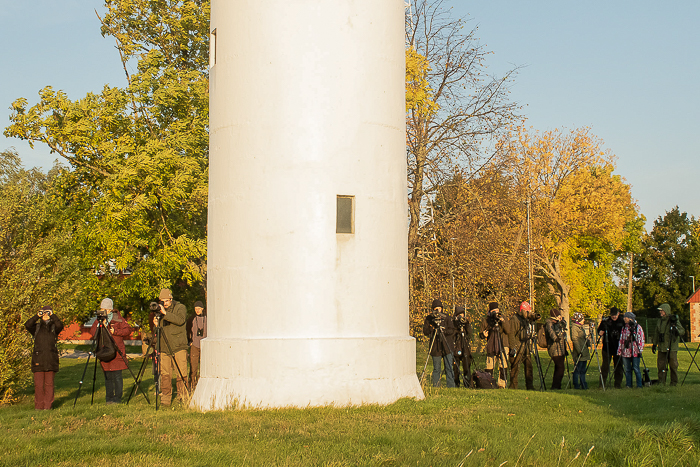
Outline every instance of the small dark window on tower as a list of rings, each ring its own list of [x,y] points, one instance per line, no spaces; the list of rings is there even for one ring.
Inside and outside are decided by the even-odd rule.
[[[216,40],[217,30],[215,29],[211,31],[210,36],[210,47],[209,68],[213,67],[216,63],[216,51],[217,53]]]
[[[347,233],[351,234],[354,233],[354,196],[337,195],[337,212],[336,233]]]

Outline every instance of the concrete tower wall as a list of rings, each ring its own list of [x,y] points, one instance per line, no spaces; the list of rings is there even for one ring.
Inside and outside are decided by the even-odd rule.
[[[234,405],[265,407],[389,403],[401,397],[423,397],[415,373],[415,343],[408,335],[408,289],[406,227],[406,180],[404,106],[404,0],[255,0],[241,1],[213,0],[212,5],[212,66],[210,70],[210,168],[208,282],[208,338],[202,342],[202,375],[192,404],[206,410]],[[354,233],[336,233],[337,195],[354,196]]]

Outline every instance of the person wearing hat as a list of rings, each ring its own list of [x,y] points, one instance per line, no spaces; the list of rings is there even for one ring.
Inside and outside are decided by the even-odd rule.
[[[207,318],[204,312],[204,303],[197,300],[194,304],[195,315],[188,320],[187,330],[188,340],[190,347],[190,370],[189,375],[190,391],[194,391],[199,378],[199,370],[201,354],[201,340],[207,337]]]
[[[507,380],[507,360],[509,341],[507,323],[501,313],[497,302],[490,302],[488,306],[488,311],[481,323],[479,335],[481,339],[486,339],[486,372],[493,375],[497,362],[499,368],[497,384],[501,388],[505,388]]]
[[[638,388],[643,387],[642,377],[639,364],[644,345],[644,332],[641,326],[637,324],[635,314],[631,312],[626,312],[623,317],[625,324],[620,337],[618,349],[618,355],[622,356],[622,361],[624,368],[626,383],[626,387],[632,388],[632,372],[635,374]]]
[[[574,389],[588,389],[588,385],[586,381],[586,371],[587,363],[590,358],[590,352],[588,346],[588,340],[584,324],[584,315],[579,312],[575,312],[572,318],[571,335],[572,353],[572,357],[575,364],[573,375],[573,381]]]
[[[34,344],[32,355],[31,368],[33,373],[35,393],[35,410],[51,410],[54,399],[54,385],[55,373],[59,371],[59,359],[57,345],[57,337],[63,328],[63,324],[53,311],[52,306],[45,306],[25,322],[25,329],[33,336]]]
[[[454,326],[456,330],[454,353],[455,357],[454,362],[454,377],[456,386],[460,387],[460,364],[462,368],[461,374],[464,388],[472,388],[471,364],[473,360],[471,352],[472,327],[470,321],[465,315],[465,308],[461,306],[456,306],[454,316]]]
[[[103,321],[104,328],[102,332],[106,329],[111,334],[118,349],[117,356],[109,362],[99,361],[105,378],[106,404],[116,404],[121,403],[123,391],[123,370],[129,369],[126,362],[126,352],[124,339],[129,337],[132,331],[131,327],[118,311],[114,309],[113,302],[110,298],[106,298],[101,301],[100,308],[100,312],[105,317]],[[95,319],[91,327],[90,334],[94,340],[99,320]]]
[[[657,308],[660,314],[660,319],[657,323],[655,331],[652,337],[652,353],[656,353],[658,349],[657,359],[658,379],[660,384],[666,384],[667,367],[670,367],[671,379],[670,386],[676,386],[678,382],[678,377],[677,373],[678,365],[677,352],[680,338],[685,335],[685,330],[679,320],[677,315],[671,313],[670,304],[664,303]]]
[[[619,309],[615,307],[611,307],[608,318],[603,319],[597,329],[599,335],[603,345],[602,348],[601,377],[606,383],[610,370],[610,361],[612,358],[614,377],[614,387],[620,390],[624,373],[621,358],[617,353],[619,342],[621,332],[625,324]]]
[[[534,330],[534,323],[539,319],[540,315],[533,312],[528,301],[523,301],[520,305],[517,313],[508,320],[509,340],[512,355],[510,359],[510,381],[509,388],[514,389],[518,389],[518,380],[521,362],[525,372],[526,390],[534,390],[533,377],[533,369],[530,350],[531,340]]]
[[[162,289],[159,294],[159,300],[163,303],[159,304],[160,317],[158,317],[158,324],[161,328],[159,346],[161,354],[160,376],[161,380],[161,404],[167,407],[171,405],[172,399],[172,378],[174,373],[177,380],[177,397],[183,401],[187,392],[187,351],[188,345],[186,327],[187,310],[184,304],[173,300],[173,295],[169,289]]]
[[[446,385],[449,389],[455,387],[453,368],[454,362],[453,354],[454,350],[454,338],[456,331],[453,320],[449,315],[443,313],[443,306],[441,300],[437,299],[433,301],[431,306],[432,310],[425,318],[423,328],[424,335],[430,338],[431,346],[430,353],[433,362],[432,383],[434,387],[439,387],[441,374],[442,374],[441,366],[443,363],[446,377]]]
[[[567,352],[566,349],[566,324],[559,308],[554,308],[550,310],[550,317],[546,320],[545,327],[545,334],[548,346],[547,348],[549,356],[554,364],[554,371],[551,389],[561,389],[561,384],[565,371],[565,365]]]

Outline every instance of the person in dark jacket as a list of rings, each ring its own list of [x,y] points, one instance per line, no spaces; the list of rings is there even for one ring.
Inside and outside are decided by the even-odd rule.
[[[174,373],[177,380],[177,395],[180,400],[184,400],[185,396],[188,392],[187,387],[187,353],[188,345],[186,331],[186,319],[187,311],[185,305],[173,300],[173,295],[169,289],[162,289],[158,297],[163,303],[158,306],[161,316],[158,324],[161,328],[159,345],[161,361],[160,371],[161,387],[161,403],[166,407],[170,405],[172,400],[172,378]]]
[[[545,334],[548,346],[548,353],[554,364],[554,371],[551,389],[561,389],[561,384],[565,371],[565,361],[567,353],[566,348],[566,322],[561,314],[561,312],[558,308],[554,308],[550,311],[550,315],[545,324]]]
[[[677,356],[680,338],[685,335],[685,330],[679,320],[677,315],[671,314],[670,306],[667,302],[657,307],[661,318],[657,323],[657,325],[652,337],[652,354],[658,350],[657,360],[658,378],[660,384],[666,384],[667,367],[670,367],[671,379],[670,386],[676,386],[678,382],[678,377],[677,373],[678,365],[678,361]]]
[[[534,333],[534,324],[541,316],[533,312],[529,303],[525,301],[521,303],[517,313],[510,318],[508,323],[509,333],[510,352],[512,355],[510,362],[511,367],[509,388],[514,389],[518,389],[518,380],[520,365],[522,363],[525,371],[526,389],[530,390],[534,390],[533,377],[533,369],[530,352]]]
[[[602,355],[601,374],[603,381],[607,381],[610,370],[610,361],[612,358],[614,375],[614,387],[620,390],[624,373],[623,366],[621,362],[621,358],[617,353],[620,335],[624,324],[620,311],[617,307],[612,307],[608,318],[602,320],[597,330],[603,345],[602,350]]]
[[[199,370],[201,354],[201,340],[207,337],[207,318],[204,312],[204,304],[200,301],[196,301],[194,304],[195,315],[188,321],[187,329],[188,341],[190,345],[190,371],[189,375],[190,387],[190,391],[194,391],[199,378]]]
[[[588,389],[588,385],[586,381],[586,373],[587,363],[590,358],[590,353],[588,345],[588,339],[584,325],[584,314],[577,312],[573,314],[571,330],[572,358],[574,362],[573,381],[574,389]]]
[[[54,314],[51,306],[44,306],[38,313],[27,320],[24,328],[34,337],[34,345],[31,366],[34,378],[35,396],[35,410],[51,410],[54,399],[54,383],[55,373],[59,371],[59,358],[57,346],[57,337],[63,328],[63,322]]]
[[[509,341],[508,334],[507,323],[501,313],[497,302],[490,302],[488,311],[486,316],[481,322],[479,337],[487,340],[486,347],[487,354],[486,363],[486,371],[493,375],[497,362],[499,369],[497,383],[500,388],[505,388],[507,380],[507,358]]]
[[[455,351],[454,370],[455,383],[458,388],[460,384],[460,364],[461,366],[461,382],[465,388],[472,388],[471,365],[473,360],[471,352],[472,327],[470,322],[465,315],[465,308],[461,306],[456,306],[454,316],[454,324],[456,331],[454,353]]]
[[[90,332],[94,340],[96,335],[99,323],[102,322],[103,326],[100,333],[108,331],[112,336],[118,350],[117,355],[114,359],[108,362],[100,361],[105,378],[106,404],[116,404],[121,403],[123,391],[123,370],[128,369],[126,358],[126,352],[124,339],[129,337],[132,331],[131,327],[128,323],[113,306],[113,302],[110,298],[106,298],[101,301],[100,312],[97,319],[93,323]]]
[[[436,299],[432,303],[432,312],[425,317],[423,328],[423,334],[430,338],[431,342],[430,354],[433,362],[432,383],[434,387],[439,387],[441,374],[441,364],[444,364],[446,379],[446,384],[448,388],[455,388],[455,383],[453,370],[454,360],[453,356],[454,338],[456,331],[452,317],[444,313],[441,300]]]

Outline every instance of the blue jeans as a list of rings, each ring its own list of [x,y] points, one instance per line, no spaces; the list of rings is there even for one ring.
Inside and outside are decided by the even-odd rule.
[[[622,357],[625,375],[626,383],[627,388],[632,388],[632,371],[634,371],[636,378],[638,388],[642,388],[643,386],[641,373],[639,363],[640,365],[640,357]]]
[[[441,363],[444,359],[445,372],[446,376],[446,384],[448,388],[454,388],[455,386],[453,367],[453,354],[449,353],[444,356],[432,356],[433,364],[432,381],[433,387],[439,387],[441,374]]]
[[[575,389],[589,389],[586,381],[586,373],[587,361],[579,360],[575,367],[573,374],[573,384]]]

